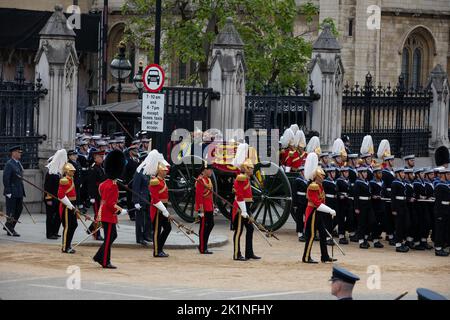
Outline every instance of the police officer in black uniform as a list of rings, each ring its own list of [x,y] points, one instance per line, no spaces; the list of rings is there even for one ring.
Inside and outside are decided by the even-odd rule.
[[[405,243],[406,236],[408,224],[408,212],[406,194],[406,185],[404,181],[405,175],[404,168],[397,168],[393,170],[395,171],[396,176],[391,185],[391,205],[392,213],[395,217],[395,242],[396,252],[405,253],[409,251],[409,247]]]
[[[124,178],[124,182],[131,190],[132,186],[132,180],[137,168],[139,165],[138,150],[137,146],[132,145],[126,149],[126,153],[125,157],[126,161]],[[129,209],[133,208],[132,193],[127,190],[126,193],[127,204],[127,208]],[[129,216],[130,220],[135,221],[135,212],[129,212]]]
[[[304,233],[304,216],[307,205],[307,201],[306,194],[308,183],[304,176],[304,166],[300,166],[298,173],[298,177],[294,180],[293,187],[294,202],[296,209],[293,211],[296,223],[296,230],[300,242],[305,242]]]
[[[89,172],[90,166],[88,160],[88,142],[84,140],[79,143],[77,154],[77,160],[79,163],[81,168],[80,177],[80,182],[81,182],[79,187],[80,191],[80,198],[79,203],[80,203],[79,207],[89,206],[88,197],[89,199],[88,190],[88,182]]]
[[[371,195],[371,202],[373,213],[374,219],[374,223],[372,227],[372,232],[369,238],[373,240],[375,248],[382,248],[385,246],[379,241],[381,238],[381,234],[383,230],[384,208],[384,201],[382,201],[382,175],[381,168],[382,167],[378,166],[373,168],[374,179],[369,182],[370,191]]]
[[[89,174],[88,183],[88,189],[90,201],[93,207],[94,211],[95,218],[97,218],[99,208],[101,199],[98,188],[101,183],[106,180],[105,172],[103,167],[104,151],[95,151],[92,153],[94,162],[91,166]],[[103,240],[100,234],[100,230],[93,235],[96,240]],[[89,231],[93,232],[96,228],[95,221],[89,226]]]

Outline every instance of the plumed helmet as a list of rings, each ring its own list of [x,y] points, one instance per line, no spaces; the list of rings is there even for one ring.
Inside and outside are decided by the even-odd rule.
[[[137,170],[139,171],[143,168],[143,173],[150,176],[155,176],[158,172],[160,170],[164,170],[164,171],[168,170],[169,163],[165,160],[162,154],[160,153],[155,149],[148,154],[143,163],[139,166]]]
[[[302,130],[298,130],[295,134],[294,139],[294,144],[296,147],[300,147],[305,148],[306,146],[306,138],[304,133]]]
[[[252,162],[248,157],[249,151],[249,147],[247,143],[242,143],[238,145],[235,155],[234,159],[232,161],[232,165],[236,167],[241,168],[242,166],[253,167],[253,163]]]
[[[285,143],[287,143],[289,145],[294,145],[295,143],[295,136],[293,131],[289,128],[288,128],[284,131],[283,135]]]
[[[299,130],[299,126],[296,124],[292,124],[294,125],[291,125],[289,129],[293,131],[292,132],[294,133],[294,136]]]
[[[319,174],[325,176],[325,174],[323,170],[318,164],[318,155],[314,152],[310,153],[309,153],[306,159],[304,167],[304,175],[307,180],[312,180]]]
[[[450,157],[448,148],[446,146],[442,146],[438,148],[437,148],[435,152],[435,161],[437,166],[442,166],[446,164],[450,163]]]
[[[380,159],[384,159],[386,157],[391,155],[390,145],[388,140],[384,139],[380,142],[377,153],[377,157]]]
[[[360,150],[360,154],[364,154],[368,153],[372,155],[374,154],[374,147],[372,137],[369,135],[365,135],[367,136],[364,136]]]
[[[313,136],[308,143],[306,149],[307,153],[311,153],[315,152],[317,155],[321,153],[320,142],[319,137],[315,136]]]
[[[347,153],[345,147],[345,145],[341,138],[337,138],[334,142],[333,144],[332,151],[333,154],[339,155],[343,157],[347,157]]]
[[[113,150],[107,154],[105,159],[104,162],[104,168],[107,178],[112,179],[117,179],[121,177],[122,177],[124,169],[125,169],[125,155],[119,150]]]
[[[68,160],[67,153],[68,152],[64,149],[60,149],[49,159],[49,163],[45,166],[49,169],[49,174],[62,174],[66,171],[63,169]]]

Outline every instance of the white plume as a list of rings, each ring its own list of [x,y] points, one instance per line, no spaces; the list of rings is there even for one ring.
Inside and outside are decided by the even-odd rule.
[[[232,161],[232,165],[236,167],[239,167],[244,163],[247,158],[249,147],[247,143],[242,143],[238,145],[234,159]]]
[[[316,153],[315,152],[311,152],[310,154],[309,152],[305,162],[304,169],[304,175],[307,180],[313,180],[314,178],[314,174],[318,166],[318,157]]]
[[[48,168],[50,174],[63,174],[63,169],[64,165],[68,162],[67,151],[64,149],[60,149],[49,159],[49,163],[45,166]]]

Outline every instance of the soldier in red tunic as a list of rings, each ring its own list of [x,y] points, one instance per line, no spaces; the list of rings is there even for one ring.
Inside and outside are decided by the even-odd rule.
[[[208,250],[208,242],[209,236],[214,226],[214,217],[213,212],[214,208],[213,197],[213,192],[212,194],[213,187],[211,178],[213,166],[204,161],[203,169],[196,183],[195,210],[197,211],[200,218],[199,237],[199,250],[201,254],[210,254],[214,253]]]
[[[166,207],[169,197],[168,192],[168,188],[165,182],[165,178],[169,169],[169,164],[157,150],[152,150],[147,157],[148,164],[144,168],[144,174],[151,176],[150,185],[149,187],[151,200],[150,216],[154,230],[154,235],[153,244],[154,248],[153,257],[168,257],[169,255],[164,252],[163,249],[165,243],[171,231],[171,225],[172,217],[169,213]]]
[[[302,261],[305,263],[318,263],[311,258],[311,251],[316,231],[317,229],[319,231],[321,255],[321,262],[333,262],[335,259],[330,258],[327,251],[326,236],[323,214],[330,214],[335,217],[336,211],[325,205],[325,193],[322,185],[325,175],[323,169],[318,166],[318,158],[316,153],[310,153],[306,159],[305,168],[305,178],[310,181],[311,181],[307,189],[307,197],[308,203],[305,215],[305,246]]]
[[[59,213],[63,227],[62,246],[62,252],[72,254],[76,252],[75,250],[71,248],[71,244],[74,233],[78,225],[77,218],[74,205],[72,204],[76,202],[76,191],[74,182],[73,177],[76,171],[72,164],[66,163],[63,168],[63,171],[65,175],[59,182],[58,192],[57,196],[60,201]]]
[[[250,179],[253,174],[253,163],[248,157],[249,144],[243,143],[238,146],[236,156],[233,161],[233,165],[240,168],[241,172],[235,179],[234,184],[235,200],[233,204],[232,217],[232,222],[234,231],[233,242],[234,251],[233,256],[233,260],[244,261],[251,259],[260,259],[260,257],[256,256],[253,251],[253,245],[252,241],[254,228],[252,223],[253,219],[251,216],[250,207],[253,201],[252,188],[251,189]],[[246,238],[245,257],[242,256],[240,249],[240,238],[242,234],[244,225],[246,229]]]
[[[122,208],[117,205],[119,194],[119,189],[116,180],[121,177],[125,166],[125,158],[123,153],[118,150],[113,150],[105,157],[104,168],[107,179],[99,185],[99,192],[101,200],[96,221],[97,223],[101,222],[104,232],[104,241],[103,243],[93,258],[94,261],[99,263],[103,268],[116,269],[115,265],[112,265],[110,260],[111,254],[111,248],[112,244],[117,237],[117,232],[116,225],[118,221],[117,215],[127,214],[127,210]]]

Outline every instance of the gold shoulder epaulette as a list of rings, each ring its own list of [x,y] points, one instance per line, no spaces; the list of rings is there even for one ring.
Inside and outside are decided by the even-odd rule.
[[[239,174],[237,177],[237,181],[245,181],[247,180],[247,176],[244,174]]]
[[[316,183],[311,183],[308,188],[310,190],[315,190],[313,191],[319,190],[319,185]]]
[[[296,151],[290,151],[289,154],[290,157],[293,157],[295,152]]]
[[[70,182],[69,181],[66,177],[64,177],[60,179],[59,183],[62,185],[66,185]]]
[[[159,179],[157,178],[152,178],[150,182],[151,187],[152,186],[159,185]]]

